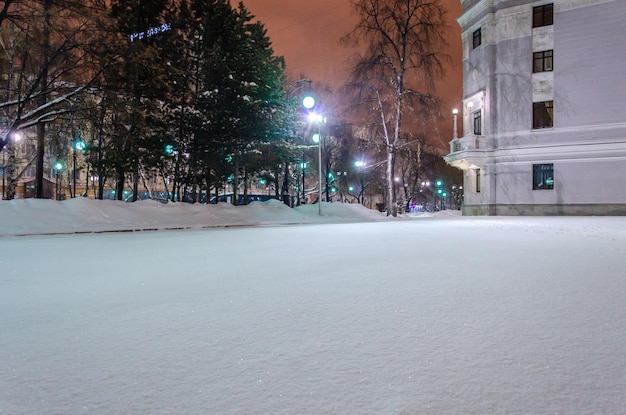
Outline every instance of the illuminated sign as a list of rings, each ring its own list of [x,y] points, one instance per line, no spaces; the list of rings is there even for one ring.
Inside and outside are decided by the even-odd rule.
[[[136,40],[140,40],[156,35],[156,34],[168,31],[172,28],[169,23],[165,23],[157,27],[150,28],[146,31],[141,32],[137,32],[130,35],[130,41],[133,42]]]

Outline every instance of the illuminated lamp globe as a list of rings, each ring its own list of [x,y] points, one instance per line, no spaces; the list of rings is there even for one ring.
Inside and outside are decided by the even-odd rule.
[[[315,100],[314,98],[310,96],[305,96],[302,102],[302,105],[307,109],[312,109],[315,105]]]

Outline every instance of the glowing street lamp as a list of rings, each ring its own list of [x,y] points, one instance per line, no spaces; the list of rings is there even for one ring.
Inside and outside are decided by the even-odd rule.
[[[302,103],[303,107],[309,110],[313,108],[315,105],[315,99],[311,96],[305,96],[303,99]]]

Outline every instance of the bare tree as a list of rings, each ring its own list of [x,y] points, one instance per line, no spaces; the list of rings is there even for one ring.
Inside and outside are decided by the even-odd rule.
[[[387,215],[397,216],[398,209],[396,201],[394,181],[394,170],[395,156],[404,132],[403,118],[410,114],[431,114],[437,112],[437,100],[433,93],[434,81],[443,74],[443,65],[449,58],[443,51],[446,44],[444,33],[446,26],[445,9],[438,0],[353,0],[352,4],[360,19],[353,31],[344,38],[345,42],[357,45],[363,42],[368,42],[365,52],[356,58],[352,73],[350,85],[358,95],[358,102],[365,105],[369,111],[375,113],[376,136],[384,143],[386,158],[386,187]]]
[[[36,197],[42,197],[45,144],[45,125],[70,111],[69,103],[86,89],[99,71],[92,66],[87,43],[94,40],[93,18],[101,6],[96,5],[97,0],[88,2],[75,0],[45,1],[14,0],[5,3],[0,13],[0,65],[3,75],[0,91],[0,115],[4,127],[0,133],[0,150],[7,144],[11,133],[36,126],[37,130]]]

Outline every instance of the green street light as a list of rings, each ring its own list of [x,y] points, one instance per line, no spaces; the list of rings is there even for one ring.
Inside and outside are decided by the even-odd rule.
[[[436,185],[437,187],[441,187],[443,185],[443,181],[439,179],[436,181]]]
[[[54,169],[58,172],[58,171],[62,170],[63,166],[64,165],[60,162],[56,162],[54,165]]]

